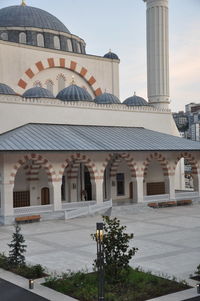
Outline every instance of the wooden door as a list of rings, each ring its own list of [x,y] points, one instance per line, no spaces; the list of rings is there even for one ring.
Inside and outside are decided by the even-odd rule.
[[[41,190],[41,205],[46,205],[50,204],[49,189],[48,187],[43,187]]]
[[[129,197],[132,201],[133,197],[133,182],[130,182],[129,185]]]
[[[165,183],[163,182],[154,182],[152,183],[147,183],[147,195],[154,195],[165,194]]]

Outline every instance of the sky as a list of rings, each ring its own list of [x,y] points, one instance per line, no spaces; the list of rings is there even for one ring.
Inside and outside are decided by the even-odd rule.
[[[87,45],[86,48],[87,53],[102,56],[110,49],[118,55],[120,59],[120,100],[122,101],[136,92],[136,94],[147,99],[146,53],[146,4],[141,0],[39,0],[26,0],[27,5],[37,7],[45,10],[51,13],[61,20],[72,33],[77,35],[84,39]],[[185,104],[192,102],[200,102],[200,0],[169,0],[169,21],[170,63],[170,95],[171,101],[170,108],[174,111],[184,110]],[[12,5],[19,5],[21,0],[0,0],[0,8]]]

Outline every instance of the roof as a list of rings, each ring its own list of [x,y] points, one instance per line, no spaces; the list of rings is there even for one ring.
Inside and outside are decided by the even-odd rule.
[[[178,151],[183,151],[200,150],[200,143],[182,138],[142,128],[130,127],[117,127],[95,126],[69,125],[47,124],[28,124],[0,135],[0,151]]]
[[[16,94],[12,88],[5,84],[1,83],[0,84],[0,94],[9,95],[16,95]]]
[[[85,88],[82,88],[74,84],[71,84],[71,85],[67,87],[60,91],[56,97],[57,98],[63,101],[93,101],[92,97],[91,96],[86,90]]]
[[[98,96],[94,99],[95,102],[99,104],[121,104],[120,100],[114,95],[109,93],[106,93],[106,92]]]
[[[51,14],[41,9],[29,6],[17,5],[19,6],[11,6],[0,9],[0,27],[32,27],[44,29],[49,29],[57,31],[62,32],[70,33],[68,29],[66,27],[61,21]]]
[[[124,100],[123,104],[127,105],[128,106],[149,106],[150,104],[143,98],[136,95],[132,96]]]
[[[103,56],[105,58],[119,60],[119,56],[118,58],[117,54],[114,53],[110,51]]]
[[[27,98],[55,98],[53,94],[53,93],[46,89],[41,87],[36,86],[36,87],[31,88],[25,91],[23,95],[22,96],[22,97]]]

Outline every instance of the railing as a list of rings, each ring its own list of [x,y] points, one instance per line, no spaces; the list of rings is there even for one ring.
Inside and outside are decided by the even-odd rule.
[[[23,215],[39,213],[52,212],[53,210],[53,206],[52,204],[50,205],[46,205],[34,206],[22,207],[14,208],[14,215]]]
[[[65,219],[70,219],[82,216],[93,214],[99,212],[104,211],[112,207],[112,200],[111,200],[104,202],[100,204],[92,204],[86,207],[79,208],[69,211],[65,211]]]
[[[79,202],[70,202],[72,203],[66,202],[62,202],[62,209],[64,210],[68,210],[83,207],[88,207],[88,206],[96,204],[96,201],[81,201]]]
[[[144,196],[144,201],[164,201],[169,200],[169,194],[163,194],[161,195],[152,195]]]

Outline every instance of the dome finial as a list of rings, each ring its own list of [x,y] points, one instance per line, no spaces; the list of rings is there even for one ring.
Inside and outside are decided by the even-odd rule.
[[[75,85],[75,79],[73,75],[72,78],[71,85]]]
[[[109,52],[111,53],[112,52],[110,47]]]
[[[136,91],[134,91],[134,96],[136,96]]]
[[[25,0],[22,0],[21,5],[22,6],[26,6],[26,4]]]

